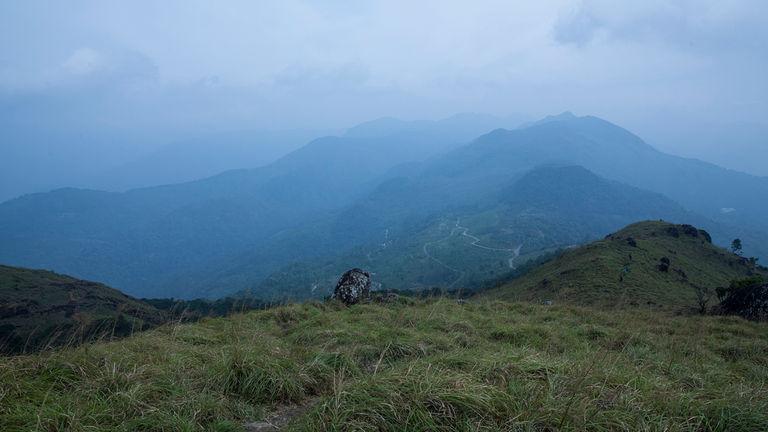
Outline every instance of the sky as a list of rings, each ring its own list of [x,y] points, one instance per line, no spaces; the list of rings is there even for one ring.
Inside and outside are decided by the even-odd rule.
[[[463,111],[535,118],[568,110],[602,117],[628,128],[664,151],[711,160],[755,173],[768,165],[768,125],[768,2],[761,0],[652,0],[454,1],[450,0],[345,2],[340,0],[220,1],[177,0],[157,1],[48,1],[0,1],[0,126],[13,131],[0,145],[9,148],[9,140],[23,141],[28,131],[56,131],[49,136],[81,136],[125,157],[183,134],[244,129],[337,129],[386,115],[407,119],[438,119]],[[62,152],[72,141],[45,138]],[[763,152],[761,157],[747,157],[745,148]]]

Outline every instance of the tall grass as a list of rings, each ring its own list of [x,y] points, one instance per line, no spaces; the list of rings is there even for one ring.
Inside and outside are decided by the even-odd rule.
[[[349,309],[333,302],[292,305],[187,324],[168,325],[118,341],[92,344],[0,360],[0,431],[85,431],[239,431],[247,421],[260,420],[287,406],[306,405],[309,410],[290,420],[287,430],[377,431],[580,430],[765,430],[768,420],[768,326],[730,317],[679,316],[640,310],[606,312],[584,308],[481,301],[459,304],[450,300],[404,301],[387,305],[359,305]]]

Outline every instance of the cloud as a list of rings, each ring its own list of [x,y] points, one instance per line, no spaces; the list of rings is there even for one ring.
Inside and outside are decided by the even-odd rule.
[[[714,51],[753,50],[767,47],[768,30],[764,24],[768,11],[768,2],[760,0],[733,0],[729,1],[711,0],[657,0],[631,1],[619,3],[607,0],[584,0],[576,5],[562,12],[553,27],[553,37],[558,43],[582,46],[589,43],[614,42],[627,42],[665,45],[688,51],[710,53]]]
[[[327,68],[312,67],[299,64],[291,65],[274,75],[274,81],[275,85],[288,88],[310,90],[314,91],[323,90],[333,91],[339,88],[361,86],[365,85],[370,76],[370,72],[367,66],[358,62],[348,62],[335,67]]]
[[[104,68],[107,66],[105,58],[97,51],[91,48],[85,47],[76,49],[62,64],[62,67],[68,72],[75,75],[87,75]]]
[[[86,125],[89,116],[123,125],[169,124],[179,128],[217,125],[221,128],[320,126],[341,127],[374,117],[389,115],[412,118],[438,118],[462,111],[544,114],[567,110],[604,116],[631,127],[686,117],[699,123],[738,119],[761,121],[768,117],[766,73],[768,63],[767,2],[760,0],[651,0],[618,2],[603,0],[546,0],[535,2],[492,0],[471,3],[449,0],[354,2],[294,0],[267,2],[232,0],[219,4],[198,0],[111,2],[80,0],[43,8],[27,2],[0,2],[0,59],[14,59],[0,68],[0,92],[28,93],[31,99],[60,98],[56,105],[65,113],[75,111]]]
[[[602,27],[602,23],[592,14],[590,9],[582,6],[570,11],[558,19],[553,28],[553,34],[554,38],[558,43],[565,44],[573,43],[580,46],[590,42],[593,38],[598,30]]]

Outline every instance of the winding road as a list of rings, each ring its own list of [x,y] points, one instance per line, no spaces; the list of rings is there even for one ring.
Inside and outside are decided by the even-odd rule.
[[[448,287],[449,289],[456,285],[467,273],[462,270],[453,267],[440,260],[429,253],[428,246],[446,241],[453,237],[457,232],[461,232],[461,235],[472,240],[469,245],[485,250],[499,252],[510,252],[512,255],[508,260],[509,269],[515,270],[514,262],[519,256],[523,243],[514,248],[497,248],[481,245],[481,239],[473,235],[469,234],[469,228],[460,225],[460,219],[457,219],[454,227],[447,237],[437,240],[425,243],[422,248],[425,256],[445,268],[460,275]]]

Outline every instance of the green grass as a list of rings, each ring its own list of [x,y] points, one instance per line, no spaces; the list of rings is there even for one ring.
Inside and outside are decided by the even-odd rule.
[[[696,307],[696,286],[708,288],[714,293],[715,288],[728,286],[733,279],[740,279],[755,274],[766,274],[766,269],[749,263],[740,257],[707,241],[706,237],[697,231],[695,236],[684,232],[684,226],[661,222],[642,222],[631,225],[604,239],[564,252],[561,256],[498,288],[485,293],[488,297],[497,299],[566,302],[570,304],[592,305],[605,307],[648,306],[676,309]],[[661,258],[669,259],[668,271],[658,270]]]
[[[449,300],[416,301],[405,300],[389,305],[359,305],[348,309],[335,303],[294,305],[182,325],[168,325],[119,341],[0,359],[0,431],[239,431],[245,422],[258,420],[287,405],[312,403],[308,411],[290,421],[289,430],[387,431],[570,430],[658,430],[681,431],[724,430],[765,430],[768,418],[768,325],[730,317],[679,316],[644,310],[602,311],[572,306],[548,306],[480,300],[461,305]]]
[[[46,346],[54,346],[103,337],[128,334],[138,330],[153,327],[168,320],[165,313],[141,301],[128,296],[117,290],[99,283],[82,280],[44,270],[37,270],[0,265],[0,352],[31,352]]]

